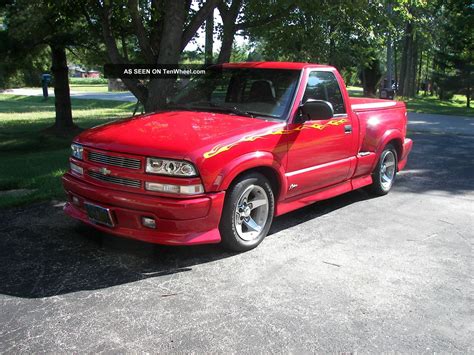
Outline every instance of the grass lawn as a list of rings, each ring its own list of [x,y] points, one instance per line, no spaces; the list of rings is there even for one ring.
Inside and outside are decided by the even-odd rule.
[[[88,92],[108,92],[108,80],[103,78],[69,78],[70,88],[71,91]]]
[[[71,138],[60,139],[43,134],[42,130],[52,125],[54,121],[54,99],[50,98],[46,103],[41,97],[5,95],[0,95],[0,208],[18,205],[51,198],[63,198],[63,193],[60,178],[67,168]],[[99,100],[72,99],[73,115],[76,124],[83,128],[91,127],[111,120],[130,116],[133,111],[134,103]],[[1,192],[12,189],[29,189],[34,191],[25,195],[7,195]]]
[[[450,115],[465,116],[474,117],[474,108],[466,108],[466,96],[456,95],[449,101],[442,101],[434,96],[419,96],[413,99],[404,99],[398,96],[397,100],[402,100],[406,102],[407,106],[407,110],[413,112],[433,114]],[[348,86],[347,88],[350,96],[357,97],[364,97],[362,87],[354,86]]]
[[[75,84],[71,83],[70,86],[70,91],[91,92],[108,92],[108,88],[107,84]]]
[[[349,94],[349,96],[356,97],[363,97],[363,89],[362,87],[354,86],[347,86],[347,90]]]
[[[426,113],[430,114],[453,115],[474,117],[474,108],[466,108],[466,97],[459,95],[455,95],[452,100],[448,101],[440,101],[437,97],[431,96],[419,96],[413,99],[405,100],[407,106],[407,110],[413,112]]]
[[[108,86],[107,84],[97,83],[82,83],[74,84],[76,83],[71,83],[69,84],[70,88],[70,92],[80,92],[99,93],[108,92]],[[41,87],[26,87],[23,89],[34,89],[41,90]],[[54,88],[50,86],[48,91],[53,92]]]

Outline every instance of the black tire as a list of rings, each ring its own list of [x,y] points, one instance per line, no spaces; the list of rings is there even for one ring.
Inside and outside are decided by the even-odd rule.
[[[376,166],[372,174],[373,183],[369,187],[370,192],[376,195],[381,196],[388,194],[392,187],[396,177],[398,160],[397,151],[393,145],[389,144],[384,149],[381,154]],[[387,165],[393,157],[393,165],[387,166]],[[388,172],[389,168],[394,170],[389,175]],[[391,176],[393,177],[388,182],[387,178]]]
[[[252,249],[259,245],[268,233],[273,219],[274,209],[274,195],[270,184],[267,178],[258,173],[248,173],[237,179],[228,189],[226,197],[219,227],[223,246],[228,249],[239,252],[247,251]],[[252,203],[253,200],[257,204],[263,204],[255,207]],[[265,207],[264,201],[267,201],[267,214]],[[255,230],[247,226],[260,227]],[[248,193],[247,198],[244,197]]]

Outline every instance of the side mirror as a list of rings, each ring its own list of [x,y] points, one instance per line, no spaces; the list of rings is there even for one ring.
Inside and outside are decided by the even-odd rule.
[[[310,99],[300,106],[299,112],[299,116],[297,120],[299,122],[304,122],[310,120],[325,120],[330,119],[334,116],[334,112],[333,107],[331,103],[323,100],[316,100]]]

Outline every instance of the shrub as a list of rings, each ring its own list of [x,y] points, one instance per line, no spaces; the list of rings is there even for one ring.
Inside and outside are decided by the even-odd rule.
[[[105,78],[79,78],[71,77],[70,79],[69,77],[70,84],[86,85],[97,84],[107,84],[108,82],[109,81]]]

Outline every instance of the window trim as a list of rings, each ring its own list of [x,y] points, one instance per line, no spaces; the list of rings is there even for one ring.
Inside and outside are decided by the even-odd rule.
[[[299,89],[304,78],[304,69],[297,69],[275,68],[245,68],[248,69],[253,69],[276,70],[286,70],[291,71],[298,72],[298,76],[295,87],[293,90],[292,98],[289,101],[286,111],[288,111],[279,118],[273,118],[260,116],[256,115],[256,119],[257,118],[267,121],[284,122],[288,124],[292,116],[292,111],[294,106],[296,102],[296,99],[298,95]],[[227,69],[246,69],[242,68],[236,67],[238,68],[224,68]],[[243,91],[241,94],[243,95]]]
[[[308,85],[309,79],[312,73],[315,72],[323,72],[327,73],[328,72],[332,74],[339,88],[344,109],[347,112],[335,114],[334,115],[333,117],[337,118],[341,118],[348,117],[347,107],[341,86],[338,79],[333,70],[329,69],[325,69],[309,68],[307,76],[306,85],[303,92],[302,98],[303,99],[305,93]],[[302,101],[301,99],[300,105],[304,103]]]

